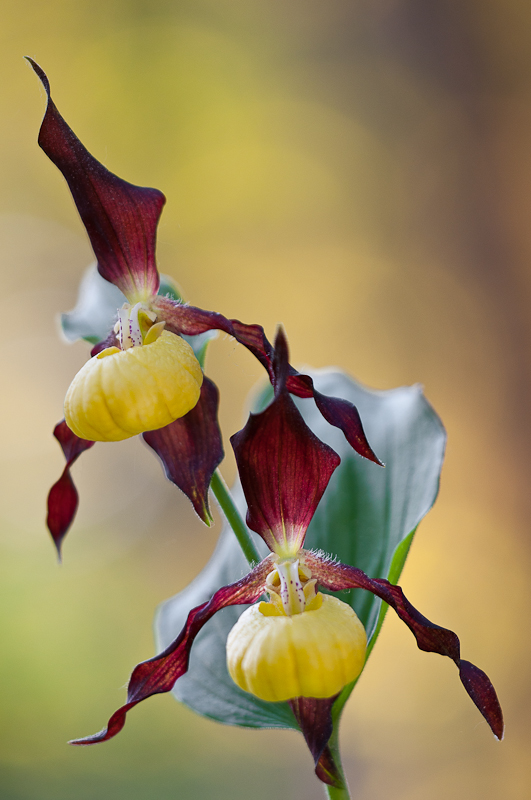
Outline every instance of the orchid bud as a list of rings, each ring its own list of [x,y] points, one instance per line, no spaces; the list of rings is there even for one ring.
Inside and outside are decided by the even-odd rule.
[[[263,700],[274,702],[284,701],[298,697],[326,698],[334,695],[360,675],[364,664],[367,643],[364,627],[350,606],[334,597],[318,593],[302,613],[287,615],[279,603],[260,602],[247,609],[230,632],[227,642],[227,664],[230,675],[239,687]]]
[[[164,330],[151,330],[139,346],[129,346],[125,349],[110,347],[90,359],[76,375],[67,392],[64,405],[65,420],[70,429],[80,438],[95,441],[119,441],[147,431],[159,429],[188,413],[198,403],[203,377],[203,373],[190,345],[181,337]]]

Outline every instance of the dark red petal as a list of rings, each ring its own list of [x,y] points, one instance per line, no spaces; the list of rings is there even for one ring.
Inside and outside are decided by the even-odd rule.
[[[187,672],[191,647],[195,638],[203,626],[217,611],[226,606],[252,603],[262,595],[267,575],[273,566],[269,555],[247,575],[238,582],[222,588],[216,592],[209,602],[201,604],[190,612],[185,626],[177,638],[159,655],[136,666],[129,681],[127,703],[115,712],[110,719],[106,728],[94,735],[81,739],[74,740],[69,743],[81,745],[92,744],[108,740],[118,733],[124,726],[127,712],[141,701],[156,694],[171,691],[177,679]]]
[[[431,622],[417,611],[405,597],[401,588],[391,584],[386,579],[372,579],[360,570],[356,568],[326,560],[313,553],[305,553],[304,560],[319,584],[324,588],[337,591],[349,588],[359,588],[366,589],[382,599],[392,607],[414,634],[419,649],[429,652],[433,652],[450,657],[459,668],[461,681],[469,695],[490,726],[497,739],[502,739],[504,727],[502,711],[494,688],[486,674],[469,662],[460,660],[460,643],[456,634]]]
[[[230,320],[220,314],[199,309],[195,307],[176,303],[168,298],[157,297],[153,304],[162,319],[166,320],[167,329],[177,334],[194,335],[213,329],[221,330],[229,334],[251,351],[265,368],[273,385],[275,380],[273,363],[274,351],[261,326],[244,324],[237,320]],[[289,392],[300,398],[314,398],[320,412],[329,423],[341,429],[350,445],[362,456],[380,465],[381,463],[369,445],[356,407],[348,401],[324,395],[315,390],[312,379],[307,375],[300,374],[292,367],[288,365],[287,387]]]
[[[208,503],[208,491],[213,473],[224,457],[221,433],[218,422],[219,392],[214,383],[205,377],[202,385],[200,398],[196,406],[183,417],[161,429],[144,433],[143,438],[161,459],[166,476],[186,494],[200,518],[209,526],[212,519]]]
[[[378,459],[369,444],[365,434],[358,410],[350,401],[334,397],[327,396],[317,391],[310,376],[297,373],[291,373],[287,382],[287,387],[290,393],[302,398],[313,396],[318,409],[328,423],[340,429],[349,443],[358,454],[382,466],[382,462]]]
[[[63,420],[55,426],[54,435],[60,444],[67,462],[60,479],[52,487],[49,493],[47,503],[48,509],[47,524],[60,557],[62,541],[73,521],[78,508],[78,494],[70,474],[70,468],[82,452],[92,447],[96,442],[81,439],[74,434]]]
[[[39,135],[39,145],[65,177],[89,237],[98,262],[98,269],[102,277],[116,285],[128,297],[134,299],[139,293],[148,296],[155,295],[159,286],[159,277],[155,261],[156,228],[166,198],[159,190],[132,185],[112,174],[87,151],[60,115],[51,99],[49,82],[43,70],[32,60],[27,59],[42,82],[48,96],[48,104]]]
[[[303,734],[307,745],[314,759],[316,776],[323,782],[336,788],[344,788],[344,781],[328,746],[329,740],[332,734],[333,727],[331,711],[337,695],[330,698],[322,699],[298,697],[288,702],[291,707]]]
[[[383,467],[382,462],[376,456],[369,444],[364,431],[358,410],[351,402],[343,399],[323,395],[314,388],[313,395],[317,406],[323,417],[332,425],[341,429],[349,443],[358,454]]]
[[[503,739],[504,731],[504,724],[502,712],[495,690],[487,674],[470,662],[461,659],[459,664],[460,676],[462,682],[466,690],[476,706],[489,724],[494,734],[499,740]]]
[[[281,389],[283,369],[281,363],[275,363],[280,391],[268,408],[259,414],[251,414],[245,428],[230,438],[248,506],[247,525],[260,534],[270,549],[275,550],[286,545],[295,551],[302,546],[307,528],[333,472],[340,463],[340,458],[331,448],[316,437],[306,424],[287,391]],[[284,352],[287,360],[287,348]]]
[[[48,510],[46,523],[51,534],[57,549],[59,557],[61,557],[61,543],[74,519],[78,505],[78,493],[71,476],[68,466],[66,466],[60,478],[52,487],[48,495],[47,504]]]

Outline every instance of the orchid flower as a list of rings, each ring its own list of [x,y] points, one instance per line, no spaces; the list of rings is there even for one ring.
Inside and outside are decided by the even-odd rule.
[[[414,608],[399,587],[382,578],[372,578],[354,566],[343,564],[323,554],[304,549],[306,531],[340,458],[308,428],[289,393],[289,366],[286,340],[281,330],[276,338],[272,366],[274,377],[274,399],[263,412],[251,415],[245,427],[231,439],[248,508],[247,525],[261,536],[271,552],[243,578],[216,591],[210,600],[192,609],[180,634],[161,654],[136,666],[129,681],[127,703],[117,710],[101,733],[71,742],[84,745],[105,741],[116,735],[125,724],[127,712],[149,696],[170,691],[187,669],[194,639],[208,620],[220,609],[233,605],[251,604],[230,632],[227,642],[227,666],[234,681],[244,690],[266,701],[288,701],[315,761],[316,775],[326,784],[341,788],[343,780],[329,745],[333,729],[332,707],[342,688],[356,679],[364,666],[366,654],[365,630],[350,606],[326,592],[355,588],[369,591],[389,605],[413,633],[419,649],[447,656],[455,662],[465,689],[499,740],[503,735],[503,715],[494,689],[486,673],[461,657],[458,635],[429,621]],[[265,592],[270,599],[260,600]]]
[[[215,471],[224,456],[217,418],[218,394],[215,385],[204,374],[185,338],[218,329],[234,337],[260,361],[274,384],[273,349],[261,326],[229,319],[219,313],[203,310],[159,294],[160,279],[155,260],[156,227],[166,198],[159,190],[131,185],[110,172],[89,153],[63,119],[52,100],[47,76],[33,60],[28,60],[47,91],[47,106],[39,135],[39,145],[65,177],[96,256],[99,274],[122,292],[127,302],[116,313],[116,323],[92,351],[92,357],[75,377],[65,397],[65,420],[57,424],[54,433],[64,451],[66,467],[48,497],[48,526],[58,550],[74,518],[79,500],[70,472],[73,462],[96,441],[115,441],[140,434],[161,459],[168,477],[187,495],[201,519],[209,525],[208,489]],[[340,429],[357,453],[380,464],[367,441],[357,409],[350,402],[321,394],[314,388],[312,379],[289,366],[285,384],[287,391],[303,399],[312,397],[325,420]]]

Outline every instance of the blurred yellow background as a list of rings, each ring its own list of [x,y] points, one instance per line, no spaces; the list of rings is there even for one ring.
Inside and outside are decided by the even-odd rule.
[[[221,525],[205,530],[176,489],[164,482],[157,460],[137,440],[93,448],[73,470],[82,496],[80,510],[59,568],[44,526],[44,497],[62,469],[62,455],[51,435],[70,379],[88,355],[83,343],[69,347],[58,340],[55,315],[74,306],[79,278],[92,256],[64,180],[35,144],[46,96],[22,56],[31,55],[48,73],[57,106],[92,153],[127,181],[162,189],[168,198],[159,234],[158,266],[176,278],[191,303],[264,326],[271,337],[279,321],[287,327],[293,363],[342,366],[370,386],[384,388],[420,381],[449,430],[448,452],[438,504],[421,526],[401,582],[410,598],[428,617],[459,632],[464,655],[486,670],[497,687],[507,719],[507,740],[498,745],[461,688],[453,664],[418,651],[409,632],[392,615],[343,719],[342,751],[353,794],[359,800],[443,800],[519,800],[529,795],[529,640],[531,319],[531,9],[521,0],[456,3],[449,0],[146,0],[4,0],[1,10],[0,253],[2,279],[0,581],[0,797],[4,800],[126,800],[313,798],[323,796],[301,737],[291,732],[230,730],[196,716],[167,696],[152,699],[135,710],[118,739],[95,748],[69,748],[66,739],[95,732],[125,697],[124,686],[133,664],[153,654],[151,627],[155,606],[186,585],[208,559]],[[245,398],[262,371],[244,349],[221,337],[209,351],[207,370],[221,388],[224,440],[243,424]],[[221,470],[232,481],[234,464],[228,456]]]

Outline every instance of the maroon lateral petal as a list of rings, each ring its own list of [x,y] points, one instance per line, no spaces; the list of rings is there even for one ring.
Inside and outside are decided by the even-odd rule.
[[[338,591],[349,588],[360,588],[368,590],[390,605],[415,636],[419,649],[447,656],[455,662],[460,672],[460,678],[467,692],[489,725],[495,736],[499,739],[503,738],[504,725],[502,711],[494,687],[485,673],[469,662],[460,659],[460,641],[455,633],[432,623],[417,611],[406,598],[401,588],[390,583],[384,579],[372,579],[359,569],[325,559],[314,553],[306,552],[303,559],[322,588]]]
[[[325,395],[317,391],[310,376],[298,373],[293,370],[288,377],[287,384],[288,391],[298,397],[305,398],[313,396],[318,409],[328,423],[340,429],[349,443],[358,454],[383,467],[383,463],[379,460],[370,446],[365,433],[358,410],[350,401]]]
[[[261,326],[245,324],[237,320],[230,320],[218,313],[207,311],[183,304],[179,304],[169,298],[158,297],[153,300],[153,307],[158,311],[160,318],[165,320],[167,329],[177,334],[196,335],[212,329],[222,330],[249,349],[265,368],[272,383],[274,383],[274,369],[273,365],[274,351]],[[382,465],[370,446],[365,435],[359,414],[355,406],[347,400],[323,395],[315,389],[311,377],[298,373],[293,367],[288,366],[287,388],[290,393],[301,398],[314,398],[319,411],[329,423],[341,429],[350,445],[362,456],[378,464]]]
[[[193,306],[177,302],[167,297],[157,296],[152,302],[152,306],[157,312],[160,319],[166,321],[166,329],[176,334],[190,336],[198,335],[210,330],[220,330],[232,336],[240,343],[250,350],[253,354],[267,370],[271,378],[273,374],[272,363],[273,349],[261,326],[256,324],[249,325],[236,320],[230,320],[219,313],[203,310]]]
[[[179,635],[164,652],[136,666],[129,681],[127,703],[115,712],[111,717],[106,728],[94,735],[82,739],[72,740],[71,744],[86,745],[105,741],[116,735],[124,726],[127,712],[140,702],[156,694],[171,691],[177,679],[187,671],[191,647],[196,636],[207,621],[220,609],[230,605],[247,604],[256,601],[263,593],[267,575],[271,569],[272,556],[268,556],[241,580],[218,590],[209,601],[190,611],[186,624]]]
[[[73,521],[78,508],[78,494],[70,473],[70,468],[82,452],[92,447],[95,442],[82,439],[76,436],[68,427],[64,420],[55,426],[53,434],[60,444],[67,463],[60,478],[52,487],[48,495],[47,504],[48,509],[47,524],[58,552],[59,558],[61,555],[61,544]]]
[[[205,524],[210,525],[212,519],[208,502],[208,491],[214,471],[221,462],[224,456],[221,433],[218,422],[219,392],[214,383],[205,377],[202,385],[200,399],[194,408],[183,417],[161,429],[144,433],[143,437],[145,441],[157,454],[161,460],[167,478],[180,488],[191,501],[196,512]]]
[[[365,434],[358,410],[351,402],[344,399],[327,396],[319,392],[314,387],[313,392],[314,399],[318,409],[327,422],[341,430],[349,443],[358,454],[379,465],[384,466],[372,450]]]
[[[45,73],[33,60],[27,59],[42,82],[48,96],[48,101],[38,140],[40,146],[65,177],[89,237],[98,262],[98,269],[102,277],[114,284],[129,298],[136,299],[138,294],[148,297],[157,293],[159,286],[159,277],[155,260],[156,227],[165,201],[164,195],[158,190],[135,186],[121,179],[109,171],[92,156],[80,142],[59,113],[51,98],[49,82]]]
[[[315,771],[318,778],[323,782],[336,788],[344,788],[344,782],[341,774],[334,760],[328,745],[333,729],[332,717],[331,713],[333,705],[338,695],[329,698],[321,699],[298,697],[288,702],[293,711],[315,763]]]
[[[296,550],[302,546],[307,528],[333,472],[341,461],[334,450],[317,438],[306,424],[287,391],[283,388],[284,360],[287,364],[287,350],[283,336],[276,341],[285,349],[277,351],[285,356],[275,360],[276,380],[276,397],[264,411],[258,414],[251,414],[245,427],[231,438],[240,477],[248,506],[247,521],[250,528],[260,534],[270,549],[274,551],[280,546]]]

